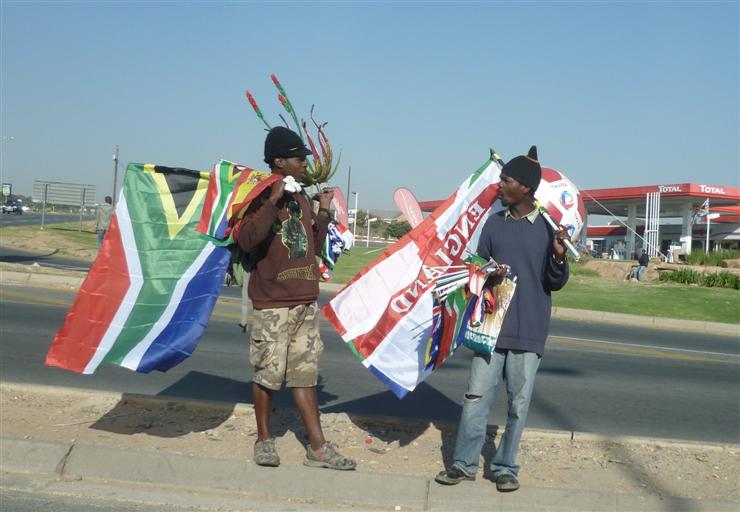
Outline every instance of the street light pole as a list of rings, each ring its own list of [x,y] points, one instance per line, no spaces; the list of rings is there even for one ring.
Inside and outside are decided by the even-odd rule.
[[[113,192],[112,201],[113,206],[115,206],[117,198],[116,192],[117,186],[118,160],[119,162],[119,146],[116,144],[115,153],[113,156],[114,164]]]
[[[349,166],[348,173],[348,180],[347,193],[346,197],[348,198],[351,190],[351,166]]]
[[[3,162],[0,162],[0,181],[5,182],[10,182],[10,177],[8,171],[8,162],[9,158],[7,154],[9,153],[7,146],[7,144],[3,144],[6,146],[2,151],[2,158]],[[15,140],[15,136],[3,136],[1,140],[5,143],[9,143]],[[11,192],[11,198],[12,196],[12,190]],[[5,198],[6,200],[9,198]]]
[[[354,209],[353,226],[353,237],[356,243],[357,238],[356,237],[356,228],[358,212],[358,192],[352,192],[352,193],[355,197]]]

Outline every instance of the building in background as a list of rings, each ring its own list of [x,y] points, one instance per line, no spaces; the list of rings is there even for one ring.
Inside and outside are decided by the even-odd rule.
[[[618,257],[635,259],[645,248],[653,257],[659,252],[665,256],[669,251],[690,254],[692,250],[703,250],[708,245],[709,250],[720,248],[738,248],[740,244],[740,188],[730,186],[684,183],[675,184],[584,190],[582,194],[588,216],[605,215],[618,217],[626,226],[618,222],[611,222],[605,226],[599,226],[590,221],[587,227],[587,246],[598,253],[607,253],[613,248]],[[709,236],[707,244],[707,226],[709,226]]]

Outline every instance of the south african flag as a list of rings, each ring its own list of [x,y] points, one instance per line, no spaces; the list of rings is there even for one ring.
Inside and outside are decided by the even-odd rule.
[[[129,164],[116,210],[99,253],[47,355],[46,364],[81,373],[93,373],[101,363],[110,363],[142,372],[154,370],[165,371],[190,356],[205,328],[219,294],[230,256],[226,248],[218,247],[196,231],[208,184],[209,173],[147,164]]]

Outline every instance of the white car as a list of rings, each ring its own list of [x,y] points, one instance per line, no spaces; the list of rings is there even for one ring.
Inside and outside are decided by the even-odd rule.
[[[22,215],[24,210],[23,206],[16,202],[6,202],[2,207],[3,213],[14,213],[18,215]]]

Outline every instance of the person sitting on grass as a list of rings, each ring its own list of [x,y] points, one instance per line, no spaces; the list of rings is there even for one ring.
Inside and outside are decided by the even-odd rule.
[[[649,257],[646,250],[643,249],[640,257],[638,261],[639,265],[636,271],[636,277],[638,281],[642,281],[642,277],[648,266],[649,262]]]

